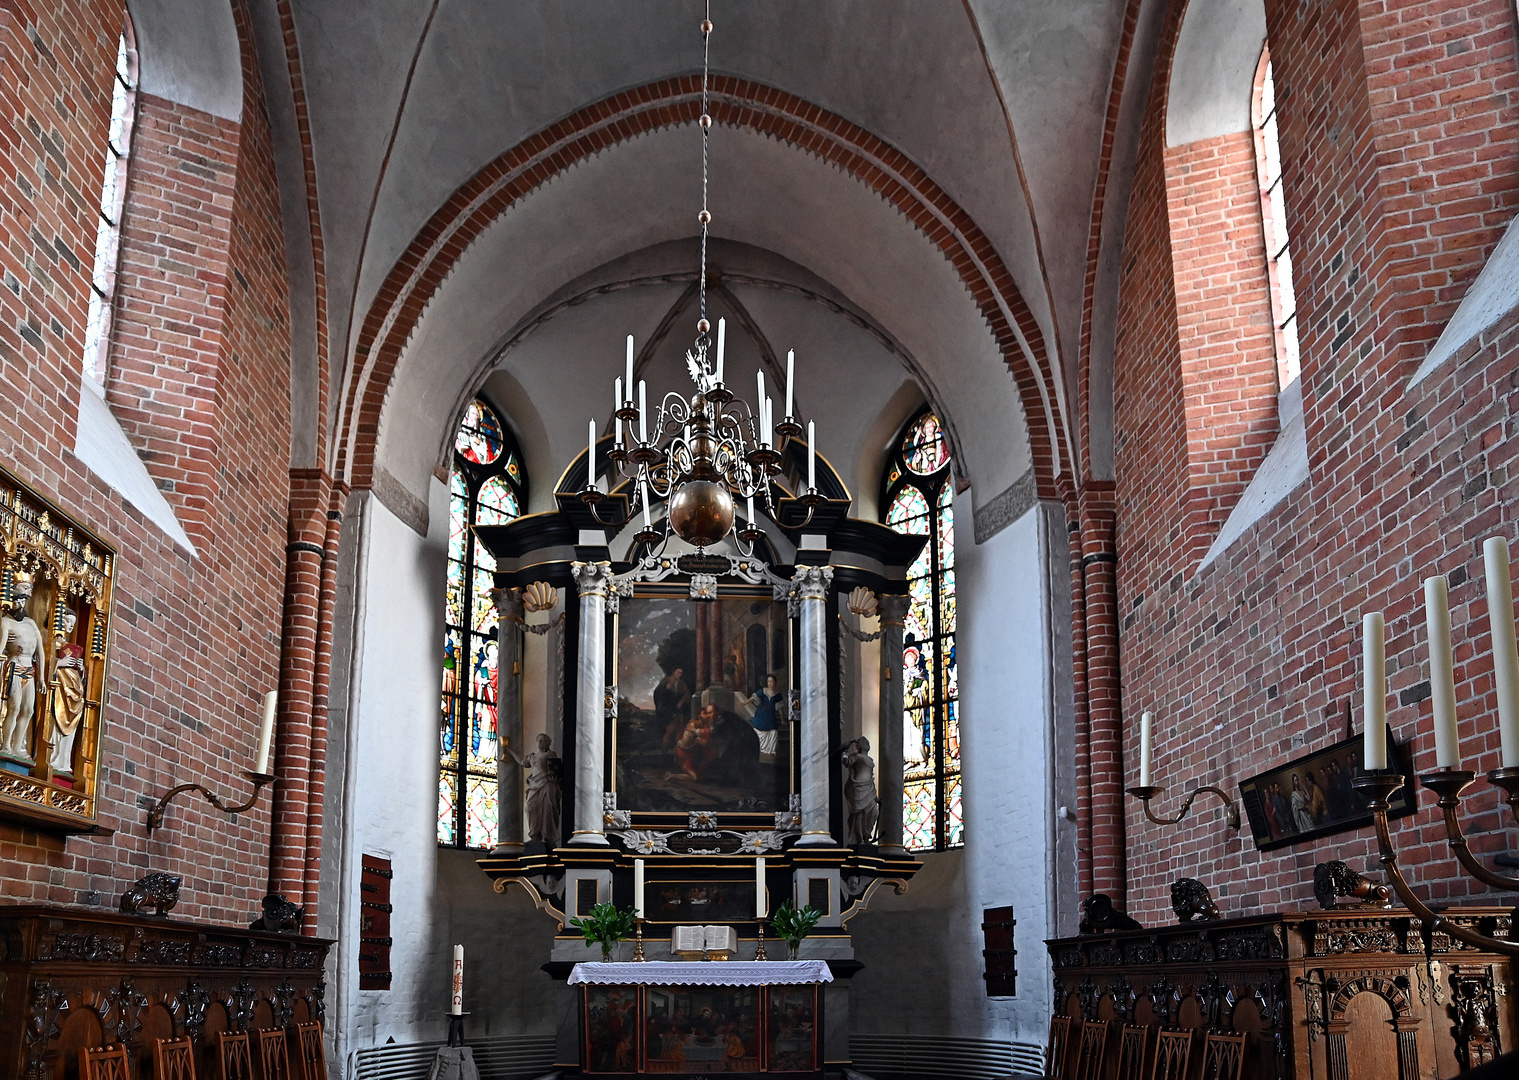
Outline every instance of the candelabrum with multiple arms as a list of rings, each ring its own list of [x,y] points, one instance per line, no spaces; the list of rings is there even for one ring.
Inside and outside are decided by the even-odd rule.
[[[1404,782],[1404,776],[1387,768],[1382,617],[1370,612],[1364,618],[1365,771],[1351,782],[1368,796],[1375,823],[1380,861],[1399,899],[1432,931],[1443,931],[1472,946],[1519,957],[1519,940],[1493,937],[1448,920],[1416,895],[1399,865],[1388,822],[1391,798]],[[1425,592],[1437,768],[1420,776],[1421,785],[1435,793],[1443,818],[1448,842],[1460,866],[1474,879],[1499,890],[1519,890],[1519,878],[1490,871],[1471,851],[1459,817],[1463,798],[1475,781],[1476,773],[1460,768],[1446,583],[1442,576],[1425,580]],[[1519,653],[1516,648],[1507,541],[1491,537],[1484,545],[1488,600],[1503,766],[1487,773],[1488,783],[1504,792],[1510,808],[1519,822]]]

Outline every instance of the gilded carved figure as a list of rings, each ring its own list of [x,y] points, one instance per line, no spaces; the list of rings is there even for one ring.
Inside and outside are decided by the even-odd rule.
[[[36,622],[27,614],[26,606],[33,593],[33,580],[30,574],[17,572],[14,578],[11,605],[0,618],[0,691],[3,695],[4,724],[0,728],[0,754],[31,764],[30,746],[31,730],[37,702],[36,684],[45,662],[44,637]]]
[[[72,641],[78,620],[74,611],[65,607],[59,616],[61,625],[55,636],[55,654],[50,715],[52,727],[52,746],[49,762],[55,775],[71,776],[75,741],[83,718],[85,706],[85,672],[82,647]]]

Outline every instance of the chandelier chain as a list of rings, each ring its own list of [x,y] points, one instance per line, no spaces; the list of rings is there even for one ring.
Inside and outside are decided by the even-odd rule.
[[[699,219],[701,225],[699,298],[700,318],[705,325],[707,317],[706,292],[706,259],[708,232],[710,217],[708,206],[708,168],[710,125],[708,107],[710,38],[712,27],[710,16],[710,0],[707,0],[702,26],[703,44],[703,58],[701,115],[702,121],[699,125],[702,133],[702,212]]]

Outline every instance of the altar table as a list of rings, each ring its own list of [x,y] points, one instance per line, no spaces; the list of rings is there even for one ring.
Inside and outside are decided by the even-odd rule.
[[[581,987],[581,1069],[586,1074],[619,1078],[655,1074],[722,1074],[733,1077],[779,1075],[821,1077],[822,984],[833,980],[825,961],[664,962],[580,963],[572,970],[567,983]]]

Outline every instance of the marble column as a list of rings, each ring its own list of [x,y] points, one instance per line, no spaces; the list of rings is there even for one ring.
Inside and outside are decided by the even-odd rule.
[[[802,812],[802,834],[796,843],[800,846],[837,846],[829,830],[830,788],[833,766],[829,752],[828,721],[827,649],[826,644],[827,600],[834,570],[828,566],[798,566],[793,578],[800,615],[799,696],[800,700],[801,756],[800,788]]]
[[[605,749],[605,620],[611,573],[610,562],[576,563],[571,568],[580,596],[580,629],[577,665],[575,779],[573,831],[568,843],[608,845],[604,834],[603,764]]]
[[[491,596],[498,614],[497,703],[498,752],[497,760],[498,812],[498,839],[494,854],[521,854],[524,838],[524,771],[512,754],[519,758],[525,754],[522,731],[522,672],[524,609],[522,591],[516,588],[492,590]]]
[[[903,843],[904,690],[902,665],[905,616],[911,603],[908,595],[888,595],[879,596],[879,614],[881,634],[881,688],[879,700],[878,763],[880,806],[879,830],[881,851],[888,854],[905,854]]]

